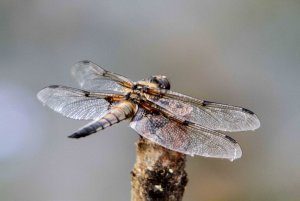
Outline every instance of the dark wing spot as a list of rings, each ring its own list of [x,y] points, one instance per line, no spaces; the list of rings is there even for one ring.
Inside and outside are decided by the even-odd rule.
[[[242,107],[242,111],[249,114],[254,115],[254,112],[251,111],[247,109],[243,108]]]
[[[109,96],[108,96],[104,98],[106,99],[105,100],[111,104],[114,102],[113,97]]]
[[[237,144],[237,141],[230,137],[226,135],[225,138],[229,140],[235,144]]]
[[[83,60],[82,63],[85,64],[89,64],[91,62],[88,60]]]
[[[182,124],[187,126],[191,125],[195,125],[195,123],[194,123],[186,120],[182,122]]]
[[[207,101],[204,100],[202,103],[202,107],[203,105],[204,107],[212,103],[213,102]]]
[[[54,88],[52,89],[59,88],[59,85],[52,85],[47,88]]]
[[[90,96],[90,92],[86,91],[84,93],[85,97],[89,97]]]

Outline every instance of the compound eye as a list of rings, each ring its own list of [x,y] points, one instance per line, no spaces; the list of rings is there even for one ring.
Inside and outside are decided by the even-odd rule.
[[[159,81],[156,76],[152,76],[150,79],[150,82],[153,83],[160,85],[158,84],[160,84]]]
[[[165,76],[157,75],[159,76],[153,76],[149,78],[151,79],[149,79],[151,83],[153,83],[157,84],[159,88],[164,89],[165,89],[169,90],[170,88],[170,84],[168,80]]]
[[[160,88],[170,90],[170,82],[169,84],[168,80],[165,80],[161,85],[160,83]]]

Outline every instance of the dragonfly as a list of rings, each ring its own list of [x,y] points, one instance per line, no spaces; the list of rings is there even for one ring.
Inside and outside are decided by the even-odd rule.
[[[245,108],[202,100],[178,93],[170,90],[170,83],[166,76],[158,75],[147,78],[140,81],[134,82],[124,76],[109,71],[90,61],[85,60],[77,63],[72,67],[72,74],[78,82],[81,89],[58,85],[49,86],[43,89],[37,94],[37,98],[45,105],[57,112],[69,118],[81,120],[91,120],[91,122],[81,128],[68,137],[73,138],[80,138],[85,137],[118,123],[126,119],[130,120],[129,126],[141,136],[168,149],[188,155],[194,156],[195,155],[214,158],[228,159],[232,161],[242,156],[242,150],[238,143],[223,132],[234,132],[254,130],[260,127],[260,122],[257,116],[251,111]]]

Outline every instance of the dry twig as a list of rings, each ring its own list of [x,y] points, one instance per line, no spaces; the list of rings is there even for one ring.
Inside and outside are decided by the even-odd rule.
[[[188,181],[187,174],[184,169],[185,167],[186,155],[173,151],[169,150],[154,143],[146,139],[141,137],[137,143],[137,155],[136,162],[132,171],[132,179],[131,183],[132,187],[131,194],[131,201],[178,201],[182,200],[183,195],[185,187]]]

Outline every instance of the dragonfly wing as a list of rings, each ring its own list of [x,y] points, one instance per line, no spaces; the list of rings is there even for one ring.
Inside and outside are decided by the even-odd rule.
[[[102,68],[96,64],[90,61],[81,61],[77,63],[72,67],[72,73],[75,78],[78,82],[81,88],[91,91],[109,91],[126,92],[125,88],[128,87],[130,88],[132,85],[132,81],[129,79],[125,77],[112,72],[106,70]]]
[[[196,125],[186,125],[175,121],[170,119],[163,115],[150,113],[142,108],[139,109],[135,116],[132,120],[129,126],[132,128],[144,137],[166,148],[179,152],[190,155],[197,155],[206,157],[221,158],[232,160],[234,160],[241,157],[242,152],[240,147],[235,140],[221,133],[207,129],[203,127]]]
[[[67,117],[74,119],[82,119],[87,120],[96,119],[104,115],[110,108],[113,103],[111,100],[117,94],[94,93],[69,87],[54,85],[45,88],[37,94],[38,99],[45,105],[46,105],[55,111]]]
[[[149,101],[158,105],[175,114],[183,117],[190,121],[198,124],[209,129],[223,131],[241,131],[254,130],[260,127],[260,122],[256,115],[251,111],[245,108],[228,105],[217,103],[201,100],[196,99],[182,94],[170,91],[167,91],[162,98],[154,96],[149,97]]]

